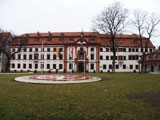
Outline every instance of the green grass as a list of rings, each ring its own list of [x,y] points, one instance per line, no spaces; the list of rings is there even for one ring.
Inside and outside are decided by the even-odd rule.
[[[23,76],[18,74],[14,75],[0,75],[0,120],[62,120],[155,120],[160,119],[160,107],[154,107],[150,104],[141,99],[134,99],[127,97],[130,95],[143,93],[145,92],[160,91],[160,75],[142,74],[131,74],[118,73],[114,74],[87,74],[90,75],[102,77],[102,81],[93,83],[79,84],[53,85],[31,84],[22,83],[13,81],[14,78],[18,76]]]

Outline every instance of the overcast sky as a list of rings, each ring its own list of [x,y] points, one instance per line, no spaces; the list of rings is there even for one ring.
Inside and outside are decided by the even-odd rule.
[[[97,15],[99,12],[103,10],[103,8],[116,1],[114,0],[0,0],[0,28],[4,29],[5,30],[13,32],[18,35],[25,33],[30,33],[39,31],[40,32],[49,32],[47,31],[56,32],[73,32],[82,31],[91,31],[93,17]],[[159,8],[160,4],[160,0],[119,0],[124,6],[130,10],[130,12],[135,9],[141,9],[148,12],[153,12],[160,16],[160,12]],[[152,41],[156,46],[160,45],[160,37],[157,37],[152,39]],[[160,33],[160,28],[159,30],[159,35]]]

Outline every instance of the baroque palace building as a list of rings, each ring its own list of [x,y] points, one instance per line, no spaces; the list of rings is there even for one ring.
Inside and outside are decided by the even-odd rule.
[[[113,56],[111,47],[110,47],[107,39],[105,35],[97,32],[73,32],[51,33],[52,32],[45,33],[41,33],[37,32],[37,33],[24,34],[19,36],[14,39],[14,43],[10,47],[10,52],[14,52],[18,48],[16,46],[20,44],[19,40],[24,40],[25,44],[22,50],[13,57],[11,61],[10,71],[25,72],[112,72],[112,60]],[[132,34],[134,35],[117,35],[116,38],[119,39],[116,57],[116,72],[139,72],[140,66],[139,62],[141,54],[140,44],[138,40],[138,35]],[[147,52],[153,52],[155,48],[151,42],[149,42],[149,46]],[[147,41],[147,38],[144,38],[144,42]]]

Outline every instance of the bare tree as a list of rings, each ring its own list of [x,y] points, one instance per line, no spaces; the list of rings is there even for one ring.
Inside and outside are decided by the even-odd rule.
[[[157,31],[156,29],[159,23],[160,23],[160,19],[158,18],[153,14],[149,15],[149,14],[143,11],[137,10],[139,11],[134,11],[133,15],[134,17],[132,21],[133,26],[135,27],[137,32],[139,36],[138,39],[140,43],[142,57],[141,55],[141,71],[139,72],[143,73],[144,71],[144,59],[146,55],[149,45],[150,41],[151,41],[151,37],[153,37],[155,32]],[[142,36],[147,36],[147,39],[146,39]]]
[[[9,32],[4,32],[2,29],[0,32],[0,52],[4,54],[7,58],[5,66],[5,70],[6,72],[9,71],[10,66],[10,62],[13,57],[16,53],[20,52],[25,45],[26,39],[28,38],[24,38],[18,41],[17,42],[15,34],[14,36]],[[17,49],[16,50],[11,52],[10,50],[9,52],[9,47],[14,44],[14,43],[18,44],[16,46]]]
[[[121,39],[117,39],[116,36],[118,34],[122,34],[127,24],[127,21],[126,21],[128,14],[128,9],[123,8],[119,1],[110,5],[106,8],[99,14],[97,16],[93,21],[93,30],[100,32],[105,34],[106,38],[104,41],[106,44],[110,44],[107,46],[110,46],[111,49],[113,54],[112,67],[112,72],[115,72],[115,66],[116,54],[116,50],[119,45],[119,40]]]

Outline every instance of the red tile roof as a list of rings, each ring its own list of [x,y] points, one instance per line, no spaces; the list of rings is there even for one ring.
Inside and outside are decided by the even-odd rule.
[[[39,33],[29,33],[23,34],[17,37],[17,39],[22,39],[20,38],[28,37],[28,43],[26,44],[31,45],[42,44],[42,41],[47,41],[43,43],[45,44],[52,45],[57,45],[72,44],[76,43],[78,40],[82,39],[86,40],[89,44],[98,44],[102,46],[110,46],[109,42],[106,38],[104,34],[100,34],[97,32],[59,32],[49,33],[51,32],[45,33],[41,33],[37,32]],[[135,34],[131,35],[118,35],[115,37],[120,38],[121,38],[118,44],[122,46],[129,47],[140,47],[140,44],[138,40],[137,39],[139,36]],[[150,41],[148,45],[150,47],[154,47],[154,46]],[[91,41],[91,36],[95,38],[95,40],[93,41]],[[35,42],[36,37],[37,38],[39,38],[39,41],[37,42]],[[58,40],[60,39],[58,38],[63,37],[63,41]],[[70,37],[74,37],[74,41],[73,39],[71,42]],[[148,39],[144,37],[143,36],[144,42]],[[51,38],[51,41],[49,42],[48,43],[48,38]],[[81,38],[81,35],[83,35],[83,38]],[[137,43],[134,41],[137,40]]]

